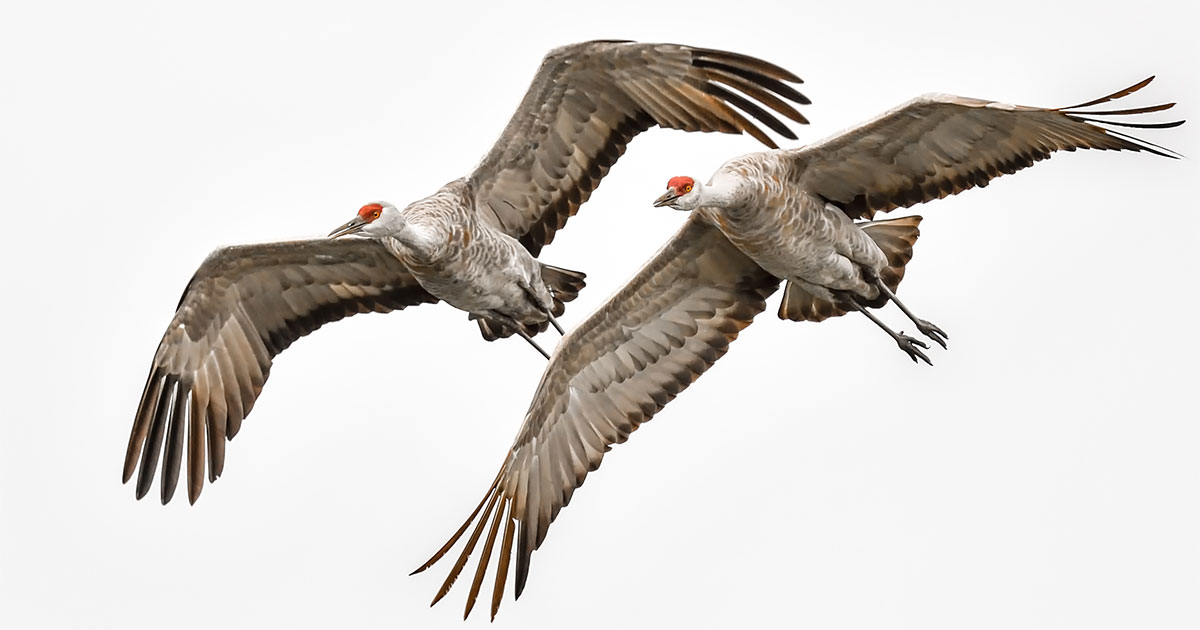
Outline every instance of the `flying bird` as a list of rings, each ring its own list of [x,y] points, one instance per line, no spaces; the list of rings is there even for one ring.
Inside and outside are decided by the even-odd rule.
[[[464,617],[474,608],[493,554],[498,554],[491,594],[491,616],[495,618],[515,555],[514,597],[520,596],[527,582],[531,554],[544,542],[549,526],[614,443],[621,443],[722,357],[741,330],[766,308],[766,300],[785,279],[788,284],[779,313],[781,318],[817,320],[890,300],[912,255],[921,216],[865,221],[877,212],[913,205],[986,184],[991,178],[1029,166],[1056,151],[1086,148],[1142,151],[1172,157],[1170,150],[1091,123],[1150,128],[1174,127],[1180,123],[1138,123],[1095,118],[1165,111],[1171,104],[1118,110],[1083,112],[1079,109],[1122,97],[1147,85],[1149,79],[1123,91],[1070,108],[1039,109],[943,95],[920,97],[872,121],[807,148],[750,155],[727,162],[706,186],[691,178],[673,178],[659,204],[693,211],[680,231],[622,289],[562,340],[549,361],[515,440],[481,502],[445,545],[413,573],[425,571],[467,537],[433,603],[446,596],[477,548],[480,554],[469,587]]]
[[[331,239],[359,233],[376,238],[405,265],[416,281],[433,296],[469,313],[478,322],[485,339],[491,340],[517,333],[548,360],[550,355],[531,338],[551,322],[561,335],[565,332],[555,318],[584,285],[584,274],[547,265],[537,260],[513,237],[478,221],[473,213],[457,212],[463,205],[459,190],[448,186],[439,194],[410,206],[402,212],[388,202],[375,202],[364,205],[352,219],[332,232]]]
[[[915,361],[931,362],[920,349],[929,347],[924,342],[893,330],[868,310],[894,302],[922,334],[945,348],[948,335],[935,325],[916,316],[894,293],[900,278],[884,275],[889,264],[887,252],[853,220],[986,186],[991,178],[1027,167],[1057,151],[1084,149],[1144,151],[1167,157],[1177,157],[1165,148],[1090,123],[1139,128],[1174,128],[1184,121],[1153,123],[1094,118],[1116,117],[1167,110],[1176,103],[1107,111],[1082,111],[1087,107],[1122,98],[1150,84],[1153,76],[1127,88],[1080,105],[1051,109],[1019,106],[942,94],[930,94],[914,99],[864,124],[803,148],[762,152],[736,158],[721,166],[706,185],[689,176],[673,177],[654,205],[702,213],[759,266],[788,282],[778,316],[795,321],[820,321],[852,311],[861,312],[888,334]]]
[[[483,268],[498,261],[488,245],[513,239],[534,257],[589,197],[635,135],[654,126],[694,131],[745,133],[772,148],[778,145],[749,118],[791,140],[796,136],[769,109],[800,124],[808,121],[789,103],[806,104],[810,101],[788,83],[801,83],[799,77],[776,65],[743,54],[678,45],[596,41],[565,46],[549,52],[504,132],[474,171],[396,213],[420,229],[422,245],[416,249],[378,238],[322,239],[231,247],[215,250],[194,274],[159,345],[136,412],[123,469],[125,483],[137,473],[136,495],[140,500],[149,490],[162,457],[161,502],[168,503],[177,485],[186,447],[188,498],[194,504],[201,492],[206,469],[212,482],[224,471],[225,441],[235,436],[267,379],[273,357],[299,338],[327,323],[358,313],[395,310],[488,289]],[[516,324],[502,312],[472,313],[486,339],[533,332],[528,326],[544,314],[546,289],[557,296],[556,309],[582,287],[582,274],[541,266],[545,288],[527,278],[541,312]],[[417,250],[439,251],[437,260],[421,260]],[[355,232],[354,219],[340,233]]]

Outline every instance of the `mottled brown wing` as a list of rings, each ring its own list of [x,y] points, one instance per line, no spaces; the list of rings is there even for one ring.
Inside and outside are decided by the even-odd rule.
[[[990,179],[1028,167],[1057,151],[1087,149],[1145,151],[1167,157],[1176,157],[1170,150],[1093,123],[1142,128],[1163,128],[1181,125],[1183,121],[1160,123],[1127,122],[1123,117],[1168,109],[1175,103],[1108,111],[1080,111],[1084,108],[1126,96],[1148,85],[1152,77],[1119,92],[1072,107],[1053,109],[1018,106],[949,95],[923,95],[873,120],[814,145],[783,153],[793,162],[799,186],[840,206],[852,218],[870,218],[877,212],[906,207],[988,184]]]
[[[123,481],[128,482],[140,465],[135,494],[140,500],[150,489],[160,456],[164,457],[160,498],[165,505],[172,497],[179,477],[186,435],[188,498],[194,504],[203,488],[206,450],[210,482],[222,473],[226,440],[234,436],[249,413],[269,374],[272,358],[298,339],[323,325],[357,313],[384,312],[438,300],[421,288],[401,263],[375,240],[349,237],[230,247],[216,250],[202,264],[189,283],[155,355],[133,425],[123,471]]]
[[[786,138],[795,139],[795,135],[763,106],[800,123],[808,122],[785,99],[806,105],[808,99],[784,82],[800,83],[799,77],[773,64],[741,54],[677,45],[600,41],[565,46],[549,53],[504,132],[470,178],[478,214],[521,241],[535,256],[587,199],[635,135],[655,125],[689,131],[748,133],[770,147],[776,146],[766,133],[730,106],[735,106]]]
[[[543,543],[548,527],[612,444],[624,442],[641,423],[646,422],[720,358],[742,329],[765,308],[765,298],[777,289],[780,280],[763,271],[696,212],[685,225],[649,263],[622,289],[561,342],[546,369],[516,441],[484,499],[450,541],[417,571],[426,569],[447,553],[475,521],[479,520],[434,602],[446,595],[487,527],[487,536],[468,597],[466,613],[472,609],[499,533],[503,529],[492,599],[493,619],[501,599],[515,545],[516,561],[515,595],[519,597],[527,578],[531,553]]]

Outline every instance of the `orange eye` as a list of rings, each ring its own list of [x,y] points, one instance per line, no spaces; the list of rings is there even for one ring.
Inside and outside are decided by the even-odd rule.
[[[373,221],[377,219],[378,219],[381,214],[381,210],[375,210],[372,212],[371,219]]]
[[[688,193],[692,190],[692,184],[686,184],[683,190],[685,194]]]

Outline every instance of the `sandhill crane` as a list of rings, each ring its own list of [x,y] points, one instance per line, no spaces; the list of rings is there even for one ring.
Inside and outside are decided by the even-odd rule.
[[[793,73],[766,61],[736,53],[678,45],[596,41],[556,48],[546,56],[528,91],[500,137],[473,172],[400,211],[412,223],[426,226],[432,249],[461,260],[453,273],[476,273],[496,259],[486,244],[514,238],[534,257],[585,201],[634,136],[655,125],[683,130],[749,134],[771,148],[777,146],[764,131],[732,108],[737,107],[776,133],[795,139],[788,127],[762,106],[801,124],[807,122],[787,101],[804,105],[810,101],[788,84],[801,82]],[[172,498],[178,479],[187,435],[188,500],[194,503],[202,490],[206,461],[210,482],[222,474],[225,442],[236,434],[267,379],[273,357],[298,338],[329,322],[360,312],[384,312],[437,300],[450,284],[475,282],[480,276],[438,278],[437,269],[397,242],[357,238],[310,240],[216,249],[194,274],[159,345],[135,417],[123,469],[125,483],[137,472],[136,496],[141,499],[150,489],[161,453],[165,457],[160,485],[163,504]],[[488,340],[522,330],[481,317],[480,330]],[[557,278],[565,300],[582,285],[570,273]],[[531,283],[531,289],[544,301],[543,289]]]
[[[564,332],[554,316],[563,312],[563,302],[574,298],[584,285],[584,274],[546,265],[537,260],[513,237],[484,225],[479,225],[472,213],[458,212],[465,204],[458,188],[449,186],[424,202],[419,212],[412,205],[404,213],[388,202],[375,202],[364,205],[352,219],[332,232],[330,238],[359,234],[375,237],[404,264],[417,282],[433,296],[469,313],[476,320],[487,340],[518,334],[547,359],[551,356],[533,340],[531,336],[543,330],[547,321],[554,325],[560,334]]]
[[[947,336],[940,328],[916,316],[893,294],[900,278],[887,279],[880,274],[889,264],[886,254],[853,220],[988,185],[989,179],[1025,168],[1057,151],[1083,149],[1146,151],[1172,158],[1170,150],[1088,123],[1097,122],[1136,128],[1176,127],[1184,122],[1146,123],[1093,119],[1088,116],[1118,116],[1160,111],[1174,107],[1174,103],[1120,110],[1086,112],[1083,108],[1118,99],[1149,85],[1152,76],[1128,88],[1079,105],[1052,109],[1018,106],[942,94],[925,94],[864,124],[807,147],[758,153],[733,159],[720,167],[707,184],[686,176],[672,178],[654,205],[704,213],[727,237],[766,270],[788,281],[779,313],[782,319],[817,321],[858,310],[890,335],[913,360],[931,361],[918,347],[927,348],[925,343],[891,329],[867,309],[894,302],[922,333],[945,348]]]
[[[445,545],[413,573],[424,571],[440,560],[471,531],[433,602],[444,598],[483,537],[483,544],[467,597],[465,616],[473,610],[499,536],[498,556],[491,596],[491,616],[495,618],[515,552],[514,597],[519,597],[527,582],[531,554],[543,544],[550,524],[614,443],[621,443],[717,361],[743,328],[767,307],[765,301],[785,278],[789,283],[779,315],[788,319],[797,312],[813,319],[840,313],[813,294],[801,294],[793,284],[795,269],[824,271],[835,279],[858,273],[875,281],[850,287],[875,287],[886,297],[896,288],[912,255],[920,216],[853,223],[853,219],[949,195],[1034,163],[1055,151],[1088,148],[1144,151],[1170,156],[1170,150],[1093,125],[1090,116],[1134,114],[1168,109],[1170,105],[1085,113],[1078,109],[1117,98],[1143,87],[1149,81],[1079,106],[1054,110],[1011,106],[950,96],[922,97],[862,126],[805,149],[747,156],[727,163],[707,187],[690,180],[671,179],[671,190],[658,202],[699,209],[631,281],[561,341],[548,364],[514,442],[483,499]],[[1115,123],[1138,127],[1171,127],[1179,123]],[[835,255],[855,264],[828,263]],[[789,238],[817,251],[812,255]]]

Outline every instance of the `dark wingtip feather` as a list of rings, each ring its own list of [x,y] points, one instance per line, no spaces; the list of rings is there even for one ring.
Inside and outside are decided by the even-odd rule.
[[[706,48],[692,48],[693,52],[705,57],[721,60],[738,65],[751,70],[757,71],[772,77],[794,83],[802,84],[803,80],[798,76],[785,68],[764,60],[744,54]]]
[[[1090,106],[1118,99],[1133,93],[1143,88],[1149,84],[1156,78],[1152,74],[1151,76],[1133,85],[1105,96],[1083,103],[1066,107],[1057,108],[1058,111],[1072,110]]]
[[[185,428],[185,411],[188,404],[189,387],[185,385],[183,380],[177,380],[172,397],[171,412],[166,436],[165,453],[160,484],[160,498],[163,505],[168,504],[172,498],[177,487],[180,475],[184,446]]]
[[[154,410],[149,418],[150,424],[143,449],[136,491],[136,498],[140,500],[149,492],[158,463],[166,431],[167,414],[172,403],[173,393],[178,379],[176,375],[168,373],[162,380],[161,390]]]
[[[1110,129],[1104,129],[1107,133],[1127,141],[1133,145],[1135,150],[1140,150],[1148,152],[1152,154],[1173,159],[1178,159],[1184,156],[1171,149],[1122,132]]]
[[[1172,109],[1177,103],[1172,102],[1156,105],[1122,109],[1117,110],[1095,111],[1073,111],[1064,113],[1090,116],[1097,115],[1103,116],[1106,115],[1127,115],[1157,112]]]
[[[1094,123],[1132,128],[1153,129],[1173,128],[1184,124],[1184,120],[1165,122],[1148,123],[1116,121],[1112,120],[1090,118],[1080,115],[1070,115],[1072,119]]]
[[[514,583],[514,600],[519,599],[524,590],[528,576],[531,551],[528,545],[528,538],[526,535],[526,525],[524,521],[521,521],[517,547],[516,568],[516,579]]]
[[[151,413],[157,408],[158,400],[161,395],[162,387],[161,370],[157,367],[151,367],[135,416],[130,436],[123,468],[122,483],[127,483],[136,471],[152,418]]]
[[[752,95],[767,103],[781,113],[803,124],[807,124],[807,120],[795,110],[782,101],[769,102],[771,92],[801,105],[811,104],[810,99],[790,86],[778,80],[761,74],[707,59],[698,59],[693,62],[694,66],[712,71],[712,78],[744,91],[748,85],[767,94],[766,99],[762,94]]]
[[[797,139],[796,135],[781,121],[754,103],[743,97],[727,90],[716,84],[710,82],[704,86],[706,92],[734,105],[774,131],[787,138],[793,140]]]

